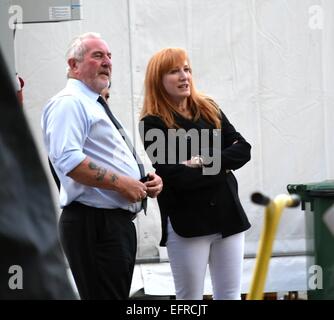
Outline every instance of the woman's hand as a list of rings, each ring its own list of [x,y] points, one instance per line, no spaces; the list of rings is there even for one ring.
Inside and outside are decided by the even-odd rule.
[[[183,162],[181,163],[189,167],[195,168],[199,168],[203,167],[203,163],[204,161],[202,157],[198,155],[196,156],[192,156],[191,159]]]

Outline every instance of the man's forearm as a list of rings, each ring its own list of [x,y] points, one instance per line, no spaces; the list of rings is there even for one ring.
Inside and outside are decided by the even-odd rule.
[[[86,157],[78,166],[68,173],[68,176],[77,182],[85,185],[102,189],[107,189],[112,190],[117,192],[125,198],[132,203],[137,202],[143,199],[147,194],[146,192],[147,188],[142,182],[131,177],[124,175],[120,175],[115,173],[110,170],[99,165],[93,160],[88,157]]]
[[[117,174],[99,165],[90,158],[86,157],[78,166],[68,173],[68,176],[77,182],[86,185],[99,188],[106,189],[117,190],[119,177]]]

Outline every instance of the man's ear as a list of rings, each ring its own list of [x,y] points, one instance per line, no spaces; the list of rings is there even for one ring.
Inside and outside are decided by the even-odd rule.
[[[67,62],[70,68],[70,70],[75,71],[77,70],[78,66],[78,61],[74,58],[69,58]]]

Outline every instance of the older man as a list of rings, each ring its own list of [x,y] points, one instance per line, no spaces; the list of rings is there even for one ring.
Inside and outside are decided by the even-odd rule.
[[[61,183],[60,194],[60,204],[63,209],[59,225],[61,242],[70,265],[81,299],[126,299],[129,295],[136,253],[136,233],[133,221],[137,213],[145,207],[146,196],[156,197],[162,189],[162,179],[154,173],[149,173],[145,182],[142,164],[138,162],[134,149],[129,145],[129,141],[122,134],[124,130],[101,98],[100,92],[109,85],[112,68],[111,53],[107,44],[97,33],[86,33],[76,38],[71,44],[67,53],[68,73],[68,81],[65,88],[49,100],[43,112],[42,125],[44,140],[51,162]]]

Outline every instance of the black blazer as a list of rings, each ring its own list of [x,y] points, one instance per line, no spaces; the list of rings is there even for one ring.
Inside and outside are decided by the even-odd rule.
[[[168,150],[173,151],[178,148],[179,143],[175,143],[174,135],[168,134],[168,129],[162,120],[156,116],[147,116],[143,118],[144,129],[141,134],[145,149],[148,153],[157,174],[162,177],[164,184],[163,190],[158,197],[158,203],[160,208],[162,228],[161,246],[165,246],[167,238],[167,217],[169,216],[173,228],[177,234],[183,237],[190,237],[221,233],[225,237],[247,230],[250,224],[239,200],[237,181],[231,170],[237,170],[250,160],[250,154],[251,146],[235,129],[225,115],[221,111],[222,130],[220,131],[221,145],[217,159],[221,167],[220,171],[214,175],[205,175],[202,168],[192,168],[181,164],[180,152],[176,151],[176,159],[168,156]],[[184,133],[178,134],[180,140],[187,139],[187,158],[203,153],[203,149],[193,151],[190,147],[193,137],[188,133],[195,130],[200,133],[202,129],[207,129],[210,153],[215,148],[214,139],[214,126],[202,119],[195,121],[186,119],[176,113],[175,120]],[[149,129],[160,129],[163,134],[164,142],[164,156],[159,158],[158,153],[151,151],[163,146],[162,141],[157,138],[152,141],[148,134]],[[233,144],[236,140],[238,143]]]

